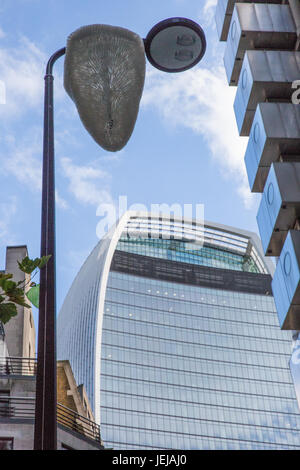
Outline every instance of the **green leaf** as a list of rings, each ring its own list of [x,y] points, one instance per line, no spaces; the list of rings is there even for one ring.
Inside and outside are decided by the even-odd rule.
[[[10,285],[7,283],[11,283],[14,282],[10,280],[12,276],[11,277],[3,276],[4,277],[0,277],[0,287],[4,290],[6,290],[7,287],[5,287]]]
[[[22,288],[18,288],[16,283],[14,283],[11,281],[6,281],[9,283],[2,286],[2,287],[6,295],[10,297],[23,298],[24,298],[24,291]]]
[[[49,256],[44,256],[40,258],[40,261],[38,267],[40,269],[44,267],[48,262],[51,257],[51,255],[47,255]]]
[[[29,308],[32,306],[25,302],[25,296],[21,297],[16,297],[10,296],[9,299],[12,302],[16,304],[24,307]]]
[[[33,260],[28,257],[25,257],[20,263],[18,260],[19,269],[23,272],[30,274],[36,269],[38,268],[40,269],[46,265],[49,260],[51,256],[52,255],[47,255],[49,256],[44,256],[40,258],[36,258]]]
[[[0,282],[0,286],[4,292],[5,292],[8,296],[10,292],[14,292],[16,289],[17,285],[15,282],[8,279],[1,279]]]
[[[11,318],[17,315],[17,309],[15,304],[13,303],[0,303],[0,321],[4,324],[8,322]]]
[[[25,298],[24,289],[20,288],[17,287],[17,284],[12,281],[6,280],[2,282],[2,287],[5,294],[9,301],[21,306],[25,307],[30,308],[30,304],[29,306],[25,301]]]
[[[8,273],[9,274],[1,273],[0,274],[0,281],[4,279],[12,279],[13,275]]]
[[[39,308],[39,299],[40,287],[41,286],[37,285],[33,287],[25,294],[30,302],[37,308]]]
[[[19,269],[23,272],[29,274],[31,274],[38,266],[40,262],[40,258],[36,258],[35,260],[31,260],[29,257],[25,257],[20,263],[18,260]]]

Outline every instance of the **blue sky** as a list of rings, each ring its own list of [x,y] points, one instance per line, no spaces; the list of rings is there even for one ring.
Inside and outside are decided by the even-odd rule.
[[[44,72],[47,61],[51,54],[65,45],[68,35],[81,26],[98,23],[128,28],[144,38],[155,23],[169,17],[178,16],[190,18],[199,23],[205,31],[207,39],[207,52],[201,62],[191,70],[180,74],[167,74],[154,69],[148,62],[144,92],[136,125],[130,141],[122,151],[115,153],[106,152],[94,142],[81,123],[75,107],[63,87],[63,57],[55,65],[55,116],[57,211],[57,305],[59,309],[75,275],[86,257],[97,242],[96,229],[99,219],[96,208],[102,203],[117,203],[119,196],[127,196],[128,206],[140,203],[150,208],[152,204],[204,204],[205,219],[257,232],[256,217],[258,198],[250,193],[244,166],[244,154],[248,138],[239,138],[234,116],[233,105],[236,89],[228,86],[223,65],[224,44],[218,42],[214,20],[215,0],[114,0],[110,2],[91,0],[2,0],[0,6],[0,98],[0,111],[1,131],[0,136],[1,186],[0,213],[0,267],[4,266],[6,245],[27,244],[31,258],[40,255],[40,223]]]

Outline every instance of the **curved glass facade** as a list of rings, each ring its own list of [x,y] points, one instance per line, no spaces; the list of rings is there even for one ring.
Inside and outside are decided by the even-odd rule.
[[[158,258],[162,258],[175,261],[213,267],[218,268],[229,269],[260,273],[259,269],[254,260],[249,256],[224,250],[219,248],[215,248],[203,245],[200,250],[198,245],[178,240],[152,239],[142,239],[120,238],[117,249],[131,253]]]
[[[98,317],[101,316],[101,341],[96,349],[94,358],[84,360],[86,347],[80,348],[81,340],[71,350],[67,345],[72,342],[67,333],[60,339],[68,309],[65,305],[60,313],[58,342],[60,358],[69,351],[71,364],[80,362],[80,378],[91,376],[90,368],[100,375],[100,382],[85,386],[96,411],[98,406],[102,438],[106,447],[117,449],[300,449],[300,416],[288,366],[291,349],[290,333],[280,331],[270,287],[271,277],[262,269],[263,259],[258,251],[252,256],[251,235],[242,250],[215,243],[205,237],[203,247],[187,240],[157,239],[129,236],[127,230],[122,230],[120,239],[113,244],[111,256],[107,258],[106,278],[102,305],[98,298]],[[97,264],[97,256],[91,256],[88,265]],[[69,296],[79,298],[79,292],[71,289]],[[96,324],[90,338],[97,337]],[[87,333],[81,332],[82,339],[87,337]],[[224,230],[224,238],[230,235]]]

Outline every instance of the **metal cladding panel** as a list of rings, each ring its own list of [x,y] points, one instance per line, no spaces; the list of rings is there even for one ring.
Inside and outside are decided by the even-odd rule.
[[[296,303],[300,303],[300,264],[300,232],[293,230],[289,232],[281,259],[283,269],[285,276],[285,282],[290,302],[294,304]]]
[[[260,205],[257,214],[257,222],[259,230],[261,240],[264,253],[268,255],[269,244],[270,238],[270,234],[272,231],[272,227],[266,204],[263,197],[262,197]]]
[[[218,36],[220,41],[226,41],[228,33],[231,17],[232,11],[230,14],[229,11],[230,0],[218,0],[218,2],[216,8],[215,18]]]
[[[260,102],[273,101],[285,101],[291,104],[292,86],[292,82],[299,79],[300,75],[300,52],[290,51],[247,51],[245,55],[239,81],[234,104],[234,109],[239,132],[243,136],[249,136],[257,106]]]
[[[254,117],[245,156],[245,162],[247,170],[249,183],[252,192],[262,192],[268,175],[269,169],[271,164],[279,160],[280,156],[289,161],[297,158],[300,159],[300,107],[289,103],[260,103],[257,107]]]
[[[251,3],[252,0],[219,0],[216,9],[216,13],[215,17],[219,39],[221,41],[227,41],[228,33],[232,16],[233,11],[236,3]],[[281,4],[283,0],[256,0],[255,3]]]
[[[290,9],[288,5],[265,4],[249,3],[237,3],[235,5],[229,29],[226,49],[224,57],[224,62],[228,81],[230,85],[236,85],[238,81],[244,56],[246,50],[265,49],[269,49],[290,50],[294,48],[297,39],[296,28]]]
[[[257,102],[264,101],[263,89],[259,82],[254,84],[254,80],[249,60],[249,56],[248,51],[244,58],[242,71],[241,73],[234,104],[234,109],[238,130],[241,135],[245,128],[250,130],[256,109],[256,103],[252,95],[253,95],[252,90],[255,90],[255,94]]]
[[[264,182],[267,177],[268,172],[268,168],[264,167],[260,164],[260,159],[264,152],[266,147],[267,137],[265,130],[261,112],[261,108],[259,104],[256,111],[251,129],[248,143],[245,155],[245,164],[247,172],[249,184],[250,188],[252,192],[262,192]]]
[[[284,279],[284,275],[282,271],[281,266],[278,262],[274,275],[272,282],[272,290],[276,308],[278,317],[279,324],[281,329],[293,329],[295,328],[291,327],[292,324],[290,316],[290,302],[288,297]],[[295,329],[298,329],[300,328],[300,321],[299,324]]]
[[[300,212],[300,163],[283,162],[285,163],[276,163],[272,164],[266,183],[261,202],[257,216],[257,220],[265,254],[275,256],[279,256],[288,231],[293,227],[297,216]]]
[[[278,262],[272,283],[272,287],[280,324],[282,329],[300,330],[300,231],[291,230],[288,234]]]

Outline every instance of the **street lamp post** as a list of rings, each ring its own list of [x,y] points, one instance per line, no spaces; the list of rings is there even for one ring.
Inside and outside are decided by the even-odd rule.
[[[64,54],[66,49],[64,48],[58,51],[50,58],[46,68],[45,83],[44,120],[43,163],[42,188],[41,244],[41,256],[52,255],[45,267],[40,270],[40,289],[38,335],[38,354],[36,384],[35,424],[34,445],[34,450],[52,450],[57,448],[57,430],[56,409],[57,405],[56,380],[56,290],[55,283],[56,279],[55,272],[55,180],[54,147],[53,98],[53,77],[52,72],[55,61]]]
[[[199,62],[205,53],[206,45],[204,32],[198,24],[185,18],[170,18],[159,23],[151,29],[143,43],[136,34],[121,28],[115,28],[118,37],[113,39],[112,46],[113,56],[115,52],[116,44],[121,45],[120,63],[126,56],[125,48],[130,46],[135,55],[131,66],[137,68],[130,78],[137,81],[131,84],[135,94],[135,102],[131,98],[122,104],[131,108],[118,113],[118,105],[123,103],[119,96],[112,102],[117,89],[111,90],[107,84],[113,83],[112,77],[102,75],[117,66],[115,62],[109,67],[104,68],[106,72],[101,71],[101,83],[95,83],[95,64],[104,56],[96,52],[101,46],[101,40],[111,36],[114,32],[114,27],[103,25],[94,25],[81,28],[71,35],[67,47],[58,50],[48,61],[45,78],[44,124],[41,232],[41,256],[51,256],[47,264],[40,271],[40,284],[36,394],[34,450],[57,450],[57,427],[56,410],[57,406],[56,361],[56,298],[55,275],[55,178],[54,151],[53,92],[53,66],[57,59],[66,54],[65,69],[65,87],[77,106],[82,122],[92,136],[102,147],[112,151],[120,150],[128,141],[134,126],[143,85],[144,75],[144,52],[152,65],[165,72],[180,72],[189,69]],[[95,89],[99,91],[105,89],[108,95],[112,96],[111,101],[106,95],[102,95],[104,103],[95,96]],[[82,44],[87,44],[91,52],[91,57],[87,57],[86,51],[82,49]],[[90,103],[82,95],[82,88],[89,95]],[[75,40],[75,54],[69,53],[68,48],[72,49]],[[90,78],[85,76],[88,67],[91,68]],[[80,63],[74,75],[72,67],[77,67],[76,60]],[[105,114],[105,120],[101,119],[99,110]],[[115,77],[119,82],[120,69]],[[82,63],[82,57],[86,56],[86,63]],[[87,37],[87,33],[93,37],[91,41]],[[103,128],[98,130],[99,123]],[[108,46],[105,44],[104,54]],[[123,135],[119,139],[118,132]],[[129,62],[130,54],[126,55]],[[128,85],[127,78],[124,84]],[[141,61],[141,49],[143,57]],[[91,114],[89,108],[93,110]]]

